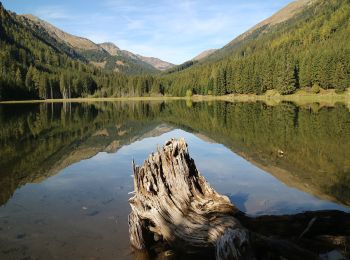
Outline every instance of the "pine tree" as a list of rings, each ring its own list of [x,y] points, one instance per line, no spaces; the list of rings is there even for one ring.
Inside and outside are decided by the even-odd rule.
[[[345,66],[340,62],[338,62],[336,66],[333,82],[336,92],[341,93],[339,92],[344,92],[349,85],[349,80],[346,74]]]
[[[62,73],[60,77],[60,79],[59,83],[61,94],[62,92],[62,96],[65,100],[68,96],[67,89],[67,84],[65,75]]]
[[[46,99],[48,98],[48,92],[47,94],[48,86],[48,80],[46,76],[44,75],[46,74],[42,74],[40,75],[39,86],[39,97]]]
[[[30,92],[32,90],[34,86],[33,77],[33,68],[34,67],[30,66],[27,72],[25,80],[25,85]]]
[[[15,79],[16,85],[20,87],[23,87],[23,81],[21,72],[19,68],[17,68]]]
[[[298,71],[291,57],[287,56],[285,56],[285,58],[281,61],[280,62],[280,72],[278,78],[278,83],[277,90],[278,90],[280,94],[284,95],[291,94],[295,91],[298,85]]]

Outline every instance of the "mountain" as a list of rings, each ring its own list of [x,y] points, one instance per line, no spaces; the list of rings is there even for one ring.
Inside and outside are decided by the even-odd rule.
[[[43,31],[47,32],[49,36],[64,44],[65,44],[81,55],[85,59],[95,66],[101,68],[132,75],[146,73],[156,73],[157,69],[151,65],[137,58],[135,59],[132,58],[112,43],[97,44],[88,39],[69,34],[63,31],[49,23],[40,19],[37,17],[30,14],[28,15],[23,15],[19,16],[22,20],[22,22],[26,24],[39,33]]]
[[[97,67],[108,68],[117,71],[125,72],[129,74],[136,74],[126,69],[131,66],[145,67],[136,69],[137,71],[153,73],[157,70],[162,71],[169,69],[176,65],[154,57],[147,57],[124,50],[122,50],[113,43],[108,42],[97,44],[88,39],[70,34],[63,31],[49,23],[31,14],[27,14],[19,16],[22,18],[23,22],[30,26],[36,30],[45,30],[51,37],[56,39],[59,42],[64,43],[79,53]],[[117,61],[109,56],[120,57]]]
[[[74,49],[83,51],[86,50],[95,50],[102,51],[103,49],[92,41],[88,39],[72,35],[61,30],[46,21],[42,20],[35,16],[30,14],[22,15],[18,17],[23,18],[23,22],[27,23],[30,27],[31,25],[34,30],[42,30],[46,31],[49,35],[57,40],[65,43]]]
[[[192,60],[197,61],[198,61],[202,60],[210,55],[216,51],[218,50],[216,49],[208,49],[210,50],[206,50],[202,52],[193,58]]]
[[[208,56],[198,61],[190,61],[169,70],[163,76],[163,82],[166,82],[165,92],[178,96],[184,96],[188,90],[198,94],[213,94],[217,95],[234,94],[263,94],[268,90],[274,90],[283,95],[293,93],[300,89],[310,92],[317,92],[321,89],[335,89],[336,93],[344,92],[350,85],[350,2],[346,0],[297,0],[288,5],[269,18],[261,22],[220,49]]]
[[[110,55],[115,56],[121,55],[137,60],[144,62],[150,65],[156,69],[161,71],[169,69],[175,66],[174,64],[152,57],[147,57],[137,54],[135,54],[129,51],[123,50],[122,50],[114,44],[109,42],[105,42],[107,43],[102,43],[98,45],[107,51]]]
[[[138,58],[143,61],[151,65],[157,69],[161,71],[163,71],[171,68],[175,66],[174,64],[164,61],[154,57],[147,57],[139,55],[137,55]]]
[[[45,30],[37,29],[42,27],[26,18],[7,11],[0,2],[0,100],[27,99],[50,98],[67,98],[91,95],[105,87],[111,87],[123,83],[124,88],[119,87],[120,91],[127,92],[127,80],[124,75],[114,73],[110,73],[106,75],[105,71],[99,70],[88,64],[86,60],[79,51],[70,46],[57,37]],[[105,83],[103,80],[109,80]]]
[[[204,62],[208,60],[211,61],[215,60],[216,61],[221,59],[228,55],[230,51],[241,44],[247,37],[256,33],[260,34],[266,32],[269,27],[286,21],[304,10],[308,5],[312,4],[316,0],[297,0],[289,4],[270,17],[266,19],[254,26],[250,29],[237,37],[230,42],[221,49],[212,49],[206,50],[194,57],[191,61],[195,61],[194,63],[186,62],[180,65],[178,65],[176,69],[169,70],[170,73],[183,70],[188,68],[200,61]],[[258,29],[265,28],[262,30]],[[211,54],[216,53],[213,55]]]
[[[258,29],[265,26],[270,26],[278,24],[288,20],[292,18],[299,13],[303,11],[317,1],[318,0],[295,0],[274,14],[270,17],[266,19],[259,23],[249,30],[237,38],[238,41],[238,39],[242,39],[244,38]]]
[[[160,72],[149,64],[141,60],[134,54],[124,51],[120,52],[117,56],[113,56],[102,47],[87,39],[68,34],[57,28],[31,15],[20,15],[6,10],[0,2],[0,100],[47,99],[87,97],[109,97],[163,95],[165,90],[159,79],[151,75]]]
[[[120,52],[121,50],[114,44],[110,42],[106,42],[104,43],[100,43],[99,46],[109,53],[109,54],[113,56],[117,56]]]
[[[257,24],[247,31],[240,35],[222,48],[214,55],[210,58],[218,57],[217,58],[221,57],[225,55],[236,47],[237,47],[244,42],[244,40],[253,35],[255,37],[262,34],[267,33],[270,29],[274,30],[273,26],[287,21],[291,19],[309,7],[312,7],[313,3],[317,2],[317,0],[295,0],[274,14],[270,17]]]
[[[285,95],[302,89],[308,92],[317,92],[323,89],[335,89],[337,93],[344,92],[350,85],[350,4],[348,0],[299,0],[293,2],[274,15],[258,24],[232,41],[222,48],[210,54],[206,53],[180,65],[166,69],[169,65],[153,58],[148,58],[120,49],[112,43],[97,44],[87,39],[71,35],[33,16],[20,16],[7,11],[0,5],[0,100],[19,99],[88,97],[106,97],[164,95],[183,96],[187,93],[223,95],[228,94],[263,94],[269,90]],[[161,75],[159,69],[165,70]]]
[[[194,57],[194,58],[179,65],[176,65],[168,68],[164,70],[164,75],[169,74],[176,73],[174,72],[179,72],[188,68],[191,67],[196,64],[200,61],[204,59],[217,51],[217,49],[210,49],[204,51],[198,55]]]
[[[317,0],[295,0],[268,18],[259,23],[249,30],[240,36],[238,39],[242,39],[243,38],[252,32],[266,25],[275,25],[281,23],[290,19],[297,14],[303,11],[307,7],[312,5]]]
[[[109,42],[97,44],[88,39],[70,34],[63,31],[49,23],[35,16],[29,14],[27,15],[21,15],[22,21],[33,28],[34,30],[41,31],[45,31],[53,38],[54,38],[59,42],[66,44],[73,49],[92,64],[98,67],[113,70],[119,72],[123,72],[127,74],[148,73],[154,73],[158,70],[165,70],[174,66],[173,64],[161,60],[157,58],[141,56],[125,50],[122,50],[113,43]]]

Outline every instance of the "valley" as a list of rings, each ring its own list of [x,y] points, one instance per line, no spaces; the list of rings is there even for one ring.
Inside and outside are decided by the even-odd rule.
[[[266,91],[274,90],[283,96],[310,89],[315,93],[333,89],[338,93],[346,92],[350,84],[350,66],[349,25],[350,9],[348,2],[344,0],[331,1],[319,0],[296,0],[275,14],[242,34],[220,49],[207,50],[183,64],[175,65],[153,57],[147,57],[124,50],[109,42],[97,44],[88,39],[69,34],[33,15],[18,15],[7,10],[1,4],[1,55],[0,100],[94,98],[108,98],[160,96],[183,97],[189,92],[198,95],[212,95],[216,96],[248,94],[265,95]]]

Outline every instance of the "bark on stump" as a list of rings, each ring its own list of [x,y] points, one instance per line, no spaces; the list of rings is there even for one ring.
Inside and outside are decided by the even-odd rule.
[[[131,244],[138,249],[145,249],[150,242],[162,240],[178,251],[188,254],[211,253],[215,252],[216,259],[235,259],[250,258],[249,232],[232,215],[238,211],[231,203],[227,197],[219,194],[210,186],[197,170],[193,159],[189,157],[187,145],[184,139],[177,140],[173,139],[165,144],[165,146],[156,153],[149,156],[142,167],[138,167],[133,163],[135,195],[129,200],[132,210],[129,216],[129,228]]]
[[[336,245],[335,241],[349,241],[350,230],[347,226],[350,222],[350,214],[337,211],[308,212],[290,216],[264,216],[256,218],[248,217],[234,206],[227,197],[219,194],[210,186],[197,170],[193,159],[189,156],[186,142],[182,139],[177,140],[172,139],[156,152],[151,154],[141,167],[135,166],[133,161],[134,183],[134,196],[129,200],[132,210],[129,216],[129,231],[131,245],[137,249],[148,249],[155,244],[160,244],[169,249],[173,250],[181,255],[204,256],[211,259],[319,259],[320,248],[325,248],[329,251],[344,247]],[[345,250],[350,247],[345,243]],[[311,252],[309,248],[315,249]]]

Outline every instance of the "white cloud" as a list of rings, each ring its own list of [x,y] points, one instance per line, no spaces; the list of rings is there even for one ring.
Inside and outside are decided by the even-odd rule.
[[[43,6],[34,11],[34,14],[42,19],[47,20],[65,20],[73,18],[75,16],[71,16],[67,14],[68,12],[61,6]]]
[[[283,4],[270,0],[262,2],[256,0],[248,1],[238,0],[234,1],[184,0],[173,1],[163,0],[146,1],[134,0],[105,0],[77,11],[65,4],[65,10],[62,5],[42,6],[34,14],[55,24],[67,32],[88,38],[96,42],[110,41],[120,47],[145,56],[154,56],[178,64],[190,59],[205,49],[214,48],[220,48],[237,36],[271,14]],[[285,2],[290,0],[282,0]]]

